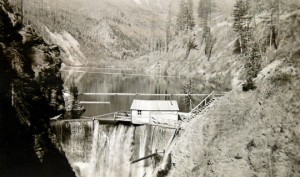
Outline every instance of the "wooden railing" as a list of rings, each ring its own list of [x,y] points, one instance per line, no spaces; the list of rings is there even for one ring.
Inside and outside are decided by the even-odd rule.
[[[198,109],[200,108],[198,107],[203,107],[207,105],[208,101],[209,101],[214,98],[214,91],[213,91],[208,95],[196,106],[189,112],[192,113]]]
[[[213,91],[208,95],[196,106],[189,112],[192,113],[201,108],[206,106],[211,103],[211,101],[217,97],[221,97],[225,95],[225,94],[229,92],[223,92],[216,94],[215,95],[214,91]]]
[[[169,97],[176,96],[205,96],[209,94],[191,94],[175,93],[170,93],[162,94],[146,93],[80,93],[79,95],[96,96],[171,96]]]
[[[125,111],[123,112],[116,112],[114,115],[114,120],[117,121],[125,121],[129,122],[130,120],[130,123],[132,118],[131,116],[131,112],[129,111]]]
[[[112,115],[113,116],[118,112],[114,112],[112,113],[104,114],[92,117],[93,118],[99,118],[108,116]]]

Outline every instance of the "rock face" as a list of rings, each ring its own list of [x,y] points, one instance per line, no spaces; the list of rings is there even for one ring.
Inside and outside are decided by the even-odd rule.
[[[9,176],[36,177],[44,176],[54,177],[52,176],[70,177],[75,176],[67,160],[63,154],[57,150],[51,141],[50,137],[53,137],[49,123],[49,118],[64,113],[64,101],[62,95],[62,82],[59,71],[61,61],[59,58],[59,51],[57,47],[46,44],[41,37],[37,36],[35,32],[29,27],[23,27],[20,21],[20,17],[12,12],[6,1],[0,1],[0,87],[0,145],[0,166],[1,176],[11,177]]]
[[[79,103],[78,96],[78,90],[74,83],[69,87],[71,88],[65,88],[64,94],[65,108],[66,111],[64,117],[66,119],[76,119],[80,118],[80,116],[87,110]]]

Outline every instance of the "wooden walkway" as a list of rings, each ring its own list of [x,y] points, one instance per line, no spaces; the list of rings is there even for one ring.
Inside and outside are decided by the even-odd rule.
[[[97,121],[105,123],[110,123],[114,124],[119,123],[132,123],[131,116],[131,112],[127,111],[123,111],[119,112],[115,112],[101,115],[92,117],[84,116],[82,116],[78,119],[55,119],[57,118],[50,120],[54,122],[55,121],[72,122],[91,121],[97,120]],[[178,125],[174,126],[162,124],[144,124],[147,125],[154,126],[158,126],[163,128],[172,129],[178,129]]]
[[[190,111],[190,114],[198,114],[205,110],[207,110],[205,109],[209,107],[208,106],[212,104],[215,100],[225,95],[228,92],[223,92],[219,94],[215,94],[214,91],[212,92],[206,96],[203,100]]]
[[[133,96],[137,95],[144,96],[186,96],[190,95],[195,96],[207,96],[197,105],[188,113],[178,113],[181,114],[187,114],[187,116],[192,115],[196,115],[201,113],[208,109],[211,104],[217,99],[220,97],[224,96],[227,92],[223,92],[216,94],[214,91],[209,94],[157,94],[135,93],[83,93],[83,95],[108,95],[129,96]],[[79,119],[60,119],[58,120],[65,121],[84,121],[97,120],[103,122],[119,123],[118,122],[132,123],[132,119],[131,112],[129,111],[116,111],[118,112],[114,112],[97,116],[89,117],[85,116],[81,116],[81,118]],[[87,101],[83,101],[79,103],[86,104],[110,104],[110,102],[105,102]],[[162,124],[149,124],[147,125],[159,126],[167,128],[171,128],[176,129],[179,127],[177,125],[173,126],[166,125]],[[57,120],[59,119],[57,118],[53,118],[52,121]]]
[[[173,94],[172,93],[168,94],[160,94],[144,93],[80,93],[80,95],[95,96],[172,96],[170,97],[175,96],[210,96],[211,94],[212,93],[208,94],[180,94],[182,93],[175,94],[177,93]],[[214,94],[214,96],[221,96],[225,94],[225,92],[220,92],[222,93]]]
[[[115,112],[101,115],[97,116],[90,117],[86,116],[82,116],[78,119],[52,119],[52,121],[56,121],[73,122],[88,121],[92,121],[96,120],[102,122],[116,123],[121,122],[127,123],[130,122],[131,124],[131,113],[127,111],[123,111],[121,112]]]

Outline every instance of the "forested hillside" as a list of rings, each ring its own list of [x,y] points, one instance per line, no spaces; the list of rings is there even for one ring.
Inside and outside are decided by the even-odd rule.
[[[65,65],[72,65],[112,66],[132,68],[142,68],[144,73],[193,77],[200,79],[208,86],[230,89],[244,80],[255,78],[259,70],[270,63],[272,54],[277,50],[280,40],[285,37],[285,32],[278,30],[282,20],[295,11],[299,10],[299,1],[295,0],[284,1],[272,0],[266,3],[262,0],[240,1],[229,0],[223,1],[204,0],[142,1],[135,0],[117,1],[79,1],[44,1],[23,1],[23,8],[18,10],[24,14],[24,21],[30,24],[44,36],[47,40],[57,44],[61,47]],[[22,0],[11,0],[13,4],[20,4]]]
[[[158,6],[154,7],[150,6],[144,7],[142,2],[137,4],[133,1],[80,1],[51,1],[47,0],[39,1],[35,0],[31,1],[24,1],[21,9],[22,0],[13,0],[10,2],[18,7],[18,11],[24,15],[24,22],[32,25],[49,41],[60,44],[66,50],[74,50],[74,40],[61,40],[58,42],[49,37],[49,31],[56,34],[56,36],[72,36],[80,45],[80,49],[84,55],[79,58],[75,56],[75,62],[66,58],[65,63],[69,65],[84,65],[95,64],[99,65],[111,60],[129,60],[148,53],[153,49],[158,47],[164,39],[165,26],[168,12],[172,13],[172,8],[176,7],[173,3],[165,4],[170,1],[164,1]],[[173,16],[170,20],[174,21]]]
[[[172,159],[171,164],[157,168],[160,176],[180,177],[184,176],[195,177],[213,177],[220,176],[241,177],[260,176],[265,177],[270,176],[279,177],[283,176],[296,177],[300,175],[299,167],[300,131],[299,123],[300,103],[300,67],[299,63],[300,55],[300,17],[299,6],[293,6],[281,5],[282,12],[277,17],[277,23],[275,14],[271,25],[265,25],[268,12],[276,12],[275,8],[266,8],[264,12],[256,13],[255,16],[261,16],[264,20],[255,19],[257,23],[250,26],[237,25],[244,20],[248,20],[254,17],[249,15],[249,7],[245,1],[239,1],[234,5],[235,17],[235,30],[240,31],[241,36],[237,37],[230,49],[237,49],[234,55],[241,63],[241,71],[244,84],[233,87],[232,91],[216,102],[212,109],[198,116],[182,126],[182,130],[170,151]],[[254,28],[253,32],[249,34],[250,28]]]

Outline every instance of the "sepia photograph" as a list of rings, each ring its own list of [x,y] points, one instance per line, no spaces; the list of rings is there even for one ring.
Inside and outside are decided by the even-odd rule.
[[[0,177],[300,177],[300,0],[0,0]]]

